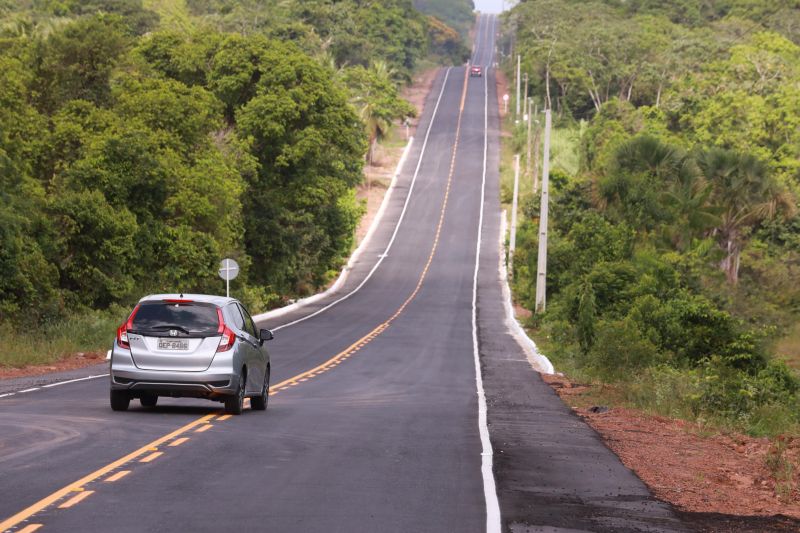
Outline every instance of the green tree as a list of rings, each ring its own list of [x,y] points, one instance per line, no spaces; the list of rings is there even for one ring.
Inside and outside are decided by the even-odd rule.
[[[188,86],[206,86],[210,63],[223,34],[208,30],[199,30],[188,37],[182,32],[165,30],[145,36],[137,43],[136,52],[150,68],[165,76],[181,82]]]
[[[475,7],[473,0],[413,0],[414,7],[422,12],[432,16],[441,21],[461,34],[461,40],[465,43],[468,36],[469,31],[475,19],[474,11]]]
[[[124,207],[112,207],[100,191],[66,192],[54,197],[47,208],[53,216],[58,237],[58,267],[61,274],[61,286],[68,291],[74,303],[82,303],[102,308],[128,295],[134,284],[134,272],[138,253],[135,240],[137,228],[135,216]]]
[[[691,171],[689,158],[678,149],[652,136],[643,135],[634,138],[621,145],[616,151],[614,163],[609,172],[598,180],[598,190],[601,200],[619,217],[635,228],[643,232],[649,232],[671,219],[669,214],[662,201],[662,193],[672,182],[679,181],[681,175]]]
[[[701,147],[710,145],[732,150],[750,153],[767,162],[779,178],[796,180],[800,169],[800,88],[792,81],[800,77],[800,46],[777,34],[765,32],[747,36],[747,40],[732,47],[727,57],[708,63],[690,75],[666,97],[672,119],[693,143]]]
[[[395,83],[392,79],[393,73],[392,69],[383,61],[377,61],[372,63],[369,69],[359,66],[343,69],[342,80],[352,93],[351,101],[357,110],[366,130],[369,146],[367,154],[367,163],[372,165],[375,144],[385,136],[391,127],[393,122],[411,117],[417,113],[414,107],[399,96]]]
[[[119,16],[134,35],[142,35],[156,28],[159,22],[159,16],[156,12],[144,8],[142,0],[68,0],[60,4],[68,6],[68,11],[62,14],[68,13],[80,16],[101,13],[105,13]]]
[[[766,165],[750,154],[743,154],[721,149],[712,149],[702,155],[699,161],[700,167],[713,189],[710,202],[720,207],[721,221],[715,232],[719,243],[726,255],[720,265],[730,284],[738,283],[741,253],[750,231],[759,222],[779,216],[793,215],[797,206],[791,195],[770,176]]]
[[[596,313],[595,297],[592,285],[590,281],[586,280],[583,284],[581,291],[578,307],[577,326],[577,333],[579,345],[585,354],[591,349],[595,339],[595,326],[597,318]]]
[[[110,103],[111,95],[110,76],[119,59],[128,49],[131,42],[119,17],[108,15],[97,15],[90,17],[82,18],[59,29],[50,35],[44,43],[37,59],[36,85],[32,88],[37,92],[39,108],[48,113],[52,113],[69,100],[80,99],[87,100],[99,105],[106,105]]]
[[[347,105],[346,94],[335,86],[330,72],[292,46],[272,41],[254,40],[247,46],[256,53],[248,66],[237,64],[236,71],[255,71],[257,82],[243,91],[238,83],[235,100],[240,101],[245,94],[255,94],[237,110],[235,118],[239,135],[251,144],[251,150],[258,160],[258,173],[250,179],[244,203],[246,245],[257,268],[253,275],[260,282],[283,291],[298,287],[298,283],[317,285],[350,247],[357,212],[351,190],[362,178],[363,155],[365,147],[362,127],[353,109]],[[231,67],[216,64],[215,69],[228,71]]]
[[[427,20],[429,45],[431,52],[437,54],[443,58],[457,64],[465,62],[470,57],[470,50],[464,43],[464,37],[455,30],[434,16],[429,16]]]

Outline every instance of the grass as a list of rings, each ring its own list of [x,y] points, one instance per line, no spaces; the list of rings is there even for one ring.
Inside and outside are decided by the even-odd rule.
[[[80,352],[104,352],[110,348],[117,328],[123,319],[125,312],[120,309],[105,311],[91,311],[66,319],[38,325],[33,329],[14,328],[9,324],[0,324],[0,368],[5,367],[19,368],[28,365],[37,365],[50,364],[68,355]]]
[[[792,328],[788,330],[786,335],[777,341],[774,348],[774,352],[792,368],[796,370],[800,371],[800,323],[796,323]]]
[[[780,500],[786,502],[790,502],[795,489],[794,477],[795,466],[786,453],[787,449],[787,439],[779,437],[772,442],[766,458],[766,464],[776,482],[775,491]]]
[[[504,134],[502,138],[501,149],[500,169],[501,203],[509,212],[513,199],[514,169],[514,155],[518,149],[520,153],[520,178],[519,191],[520,203],[533,193],[533,172],[526,174],[525,169],[527,129],[522,123],[515,126],[513,122],[513,114],[509,113],[503,123]],[[580,157],[579,148],[581,135],[585,126],[582,122],[579,127],[563,128],[554,127],[551,134],[550,167],[551,171],[560,171],[574,177],[579,172]],[[539,180],[541,180],[541,168],[543,155],[539,157]],[[543,150],[543,139],[540,143],[540,150]]]
[[[389,130],[388,133],[379,143],[382,147],[389,149],[404,148],[408,141],[405,135],[406,130],[404,125],[396,123],[394,123]]]
[[[580,168],[580,140],[586,124],[583,120],[579,127],[571,128],[554,128],[551,137],[551,164],[552,168],[562,170],[571,176],[576,176]]]

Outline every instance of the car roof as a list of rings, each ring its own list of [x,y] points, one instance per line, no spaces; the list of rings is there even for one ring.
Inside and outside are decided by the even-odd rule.
[[[221,307],[233,302],[237,302],[238,300],[228,297],[214,295],[196,294],[181,294],[174,293],[170,294],[155,294],[146,296],[140,299],[139,303],[160,301],[167,300],[185,300],[195,302],[212,304]]]

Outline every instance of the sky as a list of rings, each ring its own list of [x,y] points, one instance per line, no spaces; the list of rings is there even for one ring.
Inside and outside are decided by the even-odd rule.
[[[474,0],[476,10],[485,13],[501,13],[504,3],[504,0]],[[505,2],[507,4],[513,3],[507,0]]]

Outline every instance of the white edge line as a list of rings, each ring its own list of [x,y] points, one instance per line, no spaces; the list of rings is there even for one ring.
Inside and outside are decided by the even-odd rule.
[[[487,407],[480,365],[480,357],[477,330],[477,298],[478,280],[484,211],[488,152],[488,76],[484,76],[484,99],[485,103],[484,116],[484,138],[483,171],[481,187],[481,195],[474,274],[473,278],[472,323],[473,353],[476,377],[476,386],[478,398],[478,424],[482,447],[481,458],[481,470],[484,487],[484,494],[486,505],[486,533],[499,533],[501,529],[501,516],[493,470],[493,451],[488,429],[487,416]]]
[[[528,361],[535,370],[544,374],[555,374],[554,367],[549,359],[540,352],[536,344],[527,334],[515,316],[513,305],[512,294],[510,289],[507,266],[505,260],[505,249],[504,242],[507,229],[506,211],[504,210],[502,215],[499,238],[499,268],[505,312],[505,323],[509,332],[520,346],[525,354]]]
[[[312,318],[354,295],[365,285],[384,260],[392,246],[398,233],[408,207],[421,166],[432,127],[434,123],[452,67],[446,70],[441,89],[428,126],[416,167],[404,204],[390,241],[376,263],[361,283],[349,293],[312,313],[282,325],[275,327],[272,331],[277,331]],[[368,239],[366,237],[353,255],[337,281],[331,288],[324,292],[299,301],[282,308],[257,315],[253,319],[258,321],[281,316],[300,307],[310,304],[329,294],[339,287],[344,282],[345,272],[349,271],[349,266],[354,260],[356,254],[360,254],[360,250],[365,249]],[[384,205],[388,200],[392,188],[385,194],[379,214],[383,216]],[[400,172],[401,165],[406,161],[402,157],[393,180],[393,186]],[[370,238],[379,220],[377,215],[368,233]],[[409,141],[404,155],[407,156],[410,145]]]
[[[42,386],[42,388],[48,388],[87,380],[96,379],[101,377],[105,377],[109,375],[108,373],[98,375],[94,375],[80,378],[63,381],[58,382]]]
[[[252,318],[257,321],[280,317],[299,308],[313,303],[339,289],[345,282],[353,265],[366,248],[382,218],[396,185],[398,178],[414,140],[412,135],[406,145],[393,175],[390,185],[386,192],[374,219],[364,238],[351,256],[334,284],[323,292],[296,301],[286,306],[257,315]]]
[[[0,394],[0,398],[10,397],[19,394],[33,392],[35,391],[53,387],[87,380],[96,379],[102,377],[106,377],[110,374],[106,373],[105,374],[95,375],[74,379],[62,381],[36,387],[25,389],[18,391],[8,393]]]

